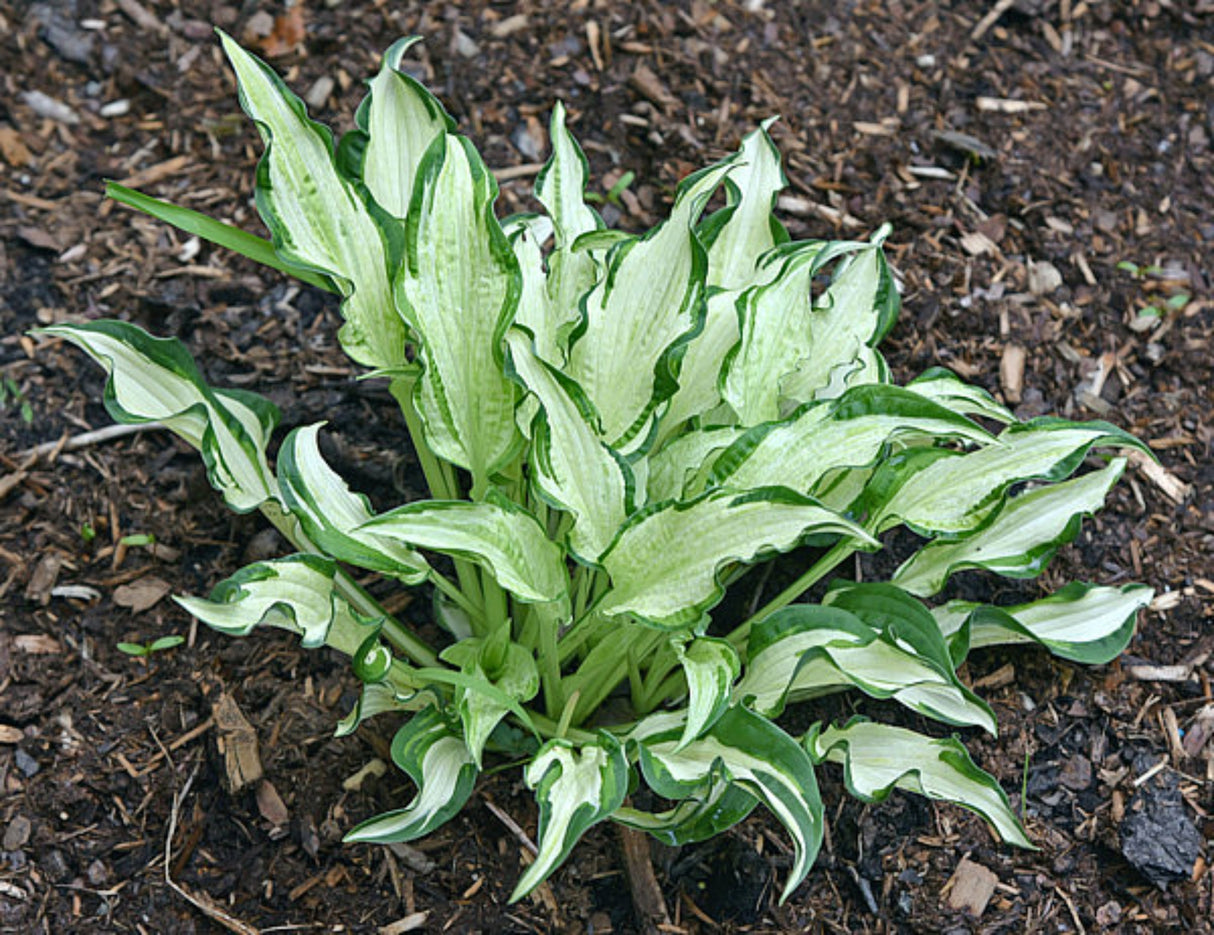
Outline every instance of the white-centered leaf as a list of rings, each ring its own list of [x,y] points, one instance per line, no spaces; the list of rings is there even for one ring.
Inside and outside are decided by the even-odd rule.
[[[991,523],[972,535],[959,540],[940,540],[927,545],[900,566],[891,579],[892,583],[920,596],[929,596],[941,590],[950,576],[963,569],[980,568],[1010,577],[1025,578],[1037,576],[1061,546],[1074,540],[1084,516],[1093,513],[1102,506],[1108,492],[1121,476],[1127,463],[1125,459],[1115,459],[1108,467],[1064,482],[1040,487],[1009,499]]]
[[[843,726],[823,729],[814,724],[803,742],[815,762],[829,761],[843,764],[845,782],[850,793],[863,801],[876,802],[884,801],[895,786],[931,799],[951,802],[976,812],[990,823],[1003,841],[1027,848],[1033,847],[1001,787],[993,777],[975,765],[965,748],[956,737],[934,739],[903,728],[856,719]]]
[[[931,611],[941,630],[954,646],[953,657],[964,658],[966,649],[1012,643],[1038,643],[1057,656],[1085,664],[1105,664],[1116,658],[1132,638],[1139,611],[1150,605],[1154,595],[1153,589],[1136,583],[1115,588],[1072,582],[1048,597],[1021,605],[1004,607],[961,601],[951,601]]]
[[[941,458],[908,478],[878,510],[871,527],[883,531],[899,520],[924,535],[940,534],[954,536],[982,527],[1001,506],[1006,490],[1014,483],[1026,480],[1061,480],[1076,470],[1089,450],[1095,446],[1145,449],[1140,442],[1114,426],[1100,422],[1077,423],[1054,419],[1039,419],[1009,427],[998,436],[999,443],[960,456]]]
[[[351,491],[344,481],[323,459],[318,444],[319,431],[323,422],[293,430],[285,440],[279,452],[277,470],[284,501],[309,539],[328,554],[357,566],[388,574],[410,584],[419,583],[429,575],[430,569],[424,557],[396,540],[360,530],[360,526],[374,518],[367,498]]]
[[[961,684],[954,673],[948,647],[925,610],[900,612],[898,618],[880,622],[863,620],[849,609],[811,605],[792,605],[759,622],[751,631],[743,677],[734,688],[734,698],[773,718],[782,712],[786,704],[853,687],[873,697],[893,699],[918,712],[951,724],[980,726],[994,734],[997,726],[989,707]]]
[[[711,464],[743,434],[743,428],[732,426],[724,426],[689,431],[668,442],[646,459],[649,465],[648,488],[648,500],[655,503],[672,499],[688,499],[701,493],[705,489]]]
[[[258,168],[257,205],[279,252],[291,262],[325,273],[343,290],[342,314],[347,321],[339,334],[344,350],[360,363],[387,369],[405,364],[406,329],[393,303],[386,236],[355,185],[338,170],[330,130],[308,118],[304,105],[282,82],[272,69],[221,32],[222,44],[237,76],[242,105],[261,133],[266,149]]]
[[[492,491],[488,500],[474,503],[463,501],[424,501],[407,504],[377,516],[362,525],[358,530],[402,542],[416,548],[427,549],[470,560],[489,571],[498,583],[522,601],[531,603],[567,600],[568,580],[562,549],[552,542],[532,514]]]
[[[436,454],[472,472],[477,497],[487,488],[491,474],[513,457],[522,441],[513,418],[518,388],[504,376],[502,342],[515,313],[521,289],[521,276],[515,255],[492,211],[498,186],[471,144],[465,138],[445,135],[437,138],[423,159],[406,226],[406,263],[395,283],[401,309],[418,338],[423,372],[413,394],[425,427],[426,440]]]
[[[793,406],[815,399],[849,372],[863,366],[867,356],[863,348],[873,346],[890,328],[899,308],[898,292],[880,246],[890,231],[886,225],[876,233],[867,248],[855,252],[835,270],[830,285],[816,303],[807,323],[810,331],[809,353],[802,357],[792,372],[777,374],[780,396]]]
[[[399,729],[392,742],[391,750],[393,761],[412,778],[418,789],[417,795],[406,808],[383,813],[360,824],[345,835],[345,842],[392,843],[411,841],[429,834],[459,812],[472,794],[477,774],[477,768],[462,738],[433,706],[418,713]]]
[[[335,736],[346,736],[354,732],[363,722],[380,714],[401,711],[418,711],[432,702],[430,693],[416,692],[402,693],[393,686],[390,679],[376,682],[367,682],[362,685],[361,693],[348,715],[339,722],[335,730]]]
[[[571,550],[586,561],[596,562],[609,545],[626,517],[632,494],[632,474],[626,463],[603,443],[591,424],[595,417],[594,409],[574,381],[535,356],[530,338],[520,330],[513,329],[508,333],[509,364],[520,381],[539,401],[539,410],[531,426],[531,461],[534,483],[543,497],[553,505],[570,513],[575,518],[568,537]]]
[[[541,245],[552,235],[553,227],[549,218],[539,215],[518,215],[503,223],[503,229],[514,250],[522,277],[522,287],[514,322],[532,335],[536,354],[546,362],[559,367],[565,362],[568,335],[577,320],[576,303],[562,308],[549,294],[550,279]]]
[[[610,816],[622,803],[628,791],[630,769],[624,749],[616,739],[606,732],[599,732],[597,741],[576,746],[568,740],[555,738],[546,742],[525,770],[527,786],[535,790],[539,808],[538,855],[519,880],[511,896],[511,902],[519,900],[545,879],[567,856],[583,833],[594,824]]]
[[[791,549],[812,533],[836,533],[871,542],[858,526],[816,502],[784,488],[761,488],[743,493],[726,490],[712,491],[692,501],[657,504],[633,515],[601,561],[613,584],[597,607],[599,612],[608,616],[631,614],[658,627],[674,629],[695,623],[724,593],[717,575],[725,564],[752,562],[761,557]]]
[[[703,735],[730,704],[732,684],[739,674],[741,666],[737,652],[728,640],[701,636],[686,642],[674,640],[674,648],[686,679],[688,691],[687,720],[679,745],[680,749]]]
[[[174,600],[191,614],[218,631],[234,636],[244,636],[260,625],[271,625],[300,635],[303,647],[314,648],[327,644],[353,657],[370,630],[354,618],[345,602],[334,591],[335,561],[318,555],[301,554],[248,565],[218,584],[207,599],[175,595]]]
[[[729,829],[748,816],[759,801],[742,787],[720,776],[716,776],[707,786],[678,801],[671,809],[655,814],[627,806],[619,808],[612,816],[612,820],[637,830],[645,831],[669,846],[677,847],[705,840]]]
[[[794,861],[781,897],[784,901],[805,878],[819,850],[824,830],[824,819],[812,761],[799,744],[769,720],[739,705],[725,711],[702,738],[682,746],[683,725],[679,716],[660,715],[647,718],[629,736],[637,747],[646,783],[661,796],[676,800],[707,792],[719,778],[730,781],[761,801],[784,826],[794,842]]]
[[[454,123],[434,96],[401,68],[404,55],[421,37],[412,36],[398,40],[385,52],[378,75],[369,82],[370,92],[358,109],[355,121],[366,136],[361,164],[362,179],[376,202],[397,219],[404,219],[408,212],[418,168],[424,154],[437,136],[454,128]]]
[[[693,227],[706,202],[734,163],[728,160],[694,174],[681,182],[669,218],[642,238],[617,243],[608,253],[606,272],[582,302],[583,319],[574,332],[568,370],[594,404],[601,420],[600,435],[615,448],[641,447],[648,443],[656,408],[674,393],[683,346],[703,324],[707,257]]]
[[[984,444],[995,441],[986,431],[963,416],[898,386],[871,384],[853,388],[836,400],[809,404],[782,421],[759,424],[737,440],[713,465],[712,484],[743,489],[780,483],[806,493],[831,470],[844,467],[864,467],[874,462],[887,444],[894,440],[949,438]]]
[[[279,497],[278,486],[266,461],[266,447],[278,417],[278,409],[267,400],[243,391],[215,390],[207,385],[189,353],[178,339],[155,339],[136,326],[119,321],[100,321],[91,323],[54,325],[40,332],[63,337],[85,351],[109,373],[103,398],[110,416],[124,425],[159,421],[202,453],[209,479],[231,508],[243,514]]]
[[[994,400],[984,389],[963,382],[953,372],[937,367],[929,369],[906,385],[906,389],[919,394],[961,414],[969,416],[981,416],[1006,425],[1018,421],[1012,412]]]

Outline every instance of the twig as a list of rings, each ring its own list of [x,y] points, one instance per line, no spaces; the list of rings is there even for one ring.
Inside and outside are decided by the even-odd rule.
[[[538,848],[531,839],[516,821],[486,796],[482,795],[482,799],[489,810],[507,829],[511,831],[523,846],[534,856],[538,856]]]
[[[636,915],[641,924],[642,931],[647,933],[660,931],[662,926],[670,926],[670,917],[659,885],[655,876],[650,853],[648,838],[637,830],[621,825],[616,826],[623,853],[626,876]]]
[[[987,14],[976,25],[970,35],[971,41],[978,41],[999,19],[1002,15],[1014,5],[1015,0],[998,0]]]
[[[493,169],[492,173],[496,181],[503,182],[514,179],[535,176],[543,167],[545,163],[528,163],[509,167]]]
[[[172,879],[172,842],[176,832],[180,808],[186,797],[201,767],[201,761],[195,767],[180,792],[174,796],[164,850],[164,881],[171,889],[193,905],[207,916],[237,935],[261,935],[259,930],[228,913],[205,894],[195,895]]]
[[[60,451],[72,451],[124,437],[144,431],[162,431],[165,427],[161,422],[148,422],[137,424],[115,424],[67,438],[40,444],[18,453],[17,459],[38,458]]]

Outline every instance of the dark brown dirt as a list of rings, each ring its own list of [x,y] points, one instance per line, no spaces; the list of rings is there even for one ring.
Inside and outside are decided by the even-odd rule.
[[[637,174],[613,220],[637,228],[659,216],[677,178],[726,152],[762,117],[782,114],[774,133],[789,162],[784,215],[795,237],[854,235],[893,221],[891,256],[904,279],[904,316],[885,348],[901,378],[939,363],[1006,397],[1015,375],[999,376],[1009,346],[1027,349],[1020,411],[1106,418],[1148,440],[1181,490],[1175,499],[1137,470],[1038,584],[965,581],[968,591],[1007,601],[1073,579],[1146,582],[1161,592],[1122,664],[1083,670],[1025,649],[978,652],[965,670],[999,712],[1002,738],[966,737],[977,760],[1005,784],[1041,850],[1021,853],[998,845],[977,818],[904,795],[868,808],[844,796],[837,772],[822,770],[831,837],[812,875],[784,907],[773,903],[790,854],[777,825],[759,814],[715,842],[653,855],[675,931],[1212,932],[1214,880],[1201,856],[1189,879],[1155,888],[1122,857],[1123,820],[1166,784],[1179,785],[1182,821],[1212,832],[1211,754],[1199,740],[1214,709],[1209,680],[1214,472],[1211,468],[1211,242],[1214,238],[1214,9],[1207,0],[936,2],[453,3],[299,2],[303,17],[260,42],[301,93],[328,77],[335,89],[313,112],[344,129],[381,49],[400,34],[423,34],[422,74],[496,168],[541,161],[551,100],[565,99],[602,191],[627,170]],[[385,744],[373,730],[335,741],[331,728],[352,702],[355,681],[341,661],[268,634],[233,642],[197,628],[167,599],[134,613],[122,585],[199,593],[246,561],[279,550],[257,519],[226,514],[192,455],[165,435],[147,434],[28,460],[30,447],[106,425],[97,370],[68,348],[23,337],[29,327],[68,318],[118,316],[187,341],[215,383],[254,387],[282,405],[286,426],[329,417],[347,477],[382,501],[418,494],[392,403],[380,387],[356,382],[336,346],[333,302],[102,201],[101,180],[108,177],[248,225],[256,137],[240,117],[208,23],[244,35],[279,6],[206,0],[0,0],[0,377],[0,504],[0,931],[181,933],[231,931],[376,931],[414,913],[425,932],[636,931],[615,833],[597,827],[537,897],[507,906],[522,848],[488,803],[534,833],[535,809],[510,772],[485,780],[463,814],[413,850],[341,845],[342,829],[411,793],[399,773],[343,787]],[[225,792],[210,717],[219,693],[230,693],[256,729],[269,792]],[[948,909],[949,881],[964,856],[999,876],[994,896],[979,919]],[[141,662],[114,647],[174,632],[187,644]],[[527,207],[530,178],[503,183],[503,211]],[[849,699],[794,715],[805,721],[873,707]],[[178,802],[170,871],[206,912],[164,882],[170,819]],[[33,91],[69,106],[76,122],[56,120]],[[1171,681],[1143,680],[1146,664],[1177,666]],[[1021,113],[991,111],[984,98],[1029,102]],[[154,533],[156,547],[120,545],[123,535]],[[1007,8],[975,38],[990,7]],[[424,618],[424,599],[402,612]]]

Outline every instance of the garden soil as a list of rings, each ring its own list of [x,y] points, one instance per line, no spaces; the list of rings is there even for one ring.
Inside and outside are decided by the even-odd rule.
[[[1214,874],[1210,873],[1214,563],[1211,244],[1214,240],[1214,9],[1209,0],[926,2],[461,2],[161,0],[0,0],[0,931],[13,933],[424,932],[1214,932]],[[90,437],[107,425],[100,370],[62,342],[27,336],[34,326],[114,315],[187,343],[214,384],[259,390],[282,407],[284,428],[329,419],[327,456],[380,507],[423,494],[398,414],[382,382],[359,380],[334,340],[339,320],[333,300],[103,200],[107,178],[258,230],[250,192],[260,142],[240,113],[211,28],[217,24],[265,54],[322,118],[345,130],[380,51],[402,34],[426,37],[410,61],[501,175],[501,213],[529,209],[552,101],[565,100],[601,195],[609,222],[638,231],[662,217],[679,177],[728,153],[759,120],[780,115],[771,132],[788,161],[780,214],[795,237],[860,237],[891,221],[889,252],[903,286],[903,315],[884,348],[899,379],[942,365],[998,395],[1021,414],[1107,419],[1148,441],[1159,464],[1139,463],[1036,583],[961,576],[952,593],[1004,603],[1032,598],[1075,578],[1111,585],[1142,580],[1158,592],[1124,658],[1108,667],[1078,668],[1029,647],[976,651],[961,672],[998,713],[1000,737],[965,732],[976,760],[1002,782],[1038,849],[1005,848],[973,814],[900,793],[870,805],[846,797],[837,768],[820,770],[830,830],[816,868],[783,906],[777,899],[792,853],[780,826],[761,813],[702,846],[646,848],[601,824],[534,896],[509,905],[538,817],[515,769],[486,777],[461,815],[422,842],[390,848],[341,844],[345,829],[413,795],[402,773],[378,773],[394,725],[375,721],[341,740],[332,731],[357,694],[343,660],[270,632],[232,640],[197,627],[168,595],[205,592],[242,564],[287,550],[258,517],[228,514],[189,449],[163,432]],[[904,712],[849,696],[791,712],[790,728],[867,711],[937,734],[946,732]],[[425,627],[430,598],[376,588],[395,611]],[[805,556],[795,556],[769,578],[747,577],[737,607],[773,591]],[[173,634],[185,643],[138,658],[116,648]]]

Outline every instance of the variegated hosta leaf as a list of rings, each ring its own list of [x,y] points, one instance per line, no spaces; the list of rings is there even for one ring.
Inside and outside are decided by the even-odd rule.
[[[873,384],[853,388],[834,401],[808,404],[783,421],[758,424],[735,442],[713,465],[711,485],[743,489],[780,483],[807,494],[821,478],[838,467],[865,467],[875,461],[887,443],[898,438],[955,438],[982,444],[995,440],[984,429],[963,416],[898,386]]]
[[[135,325],[109,320],[74,325],[66,324],[43,328],[41,333],[63,337],[84,350],[109,373],[103,397],[108,412],[118,423],[131,424],[159,421],[200,451],[207,468],[208,478],[232,509],[243,514],[279,496],[278,486],[266,461],[266,447],[278,419],[278,409],[267,400],[249,392],[213,389],[207,385],[189,353],[178,339],[155,339]]]
[[[218,631],[234,636],[245,636],[260,624],[272,625],[300,635],[303,647],[314,648],[327,644],[351,656],[357,652],[369,631],[368,626],[354,616],[346,602],[334,592],[333,578],[337,568],[334,561],[318,555],[300,554],[248,565],[217,585],[208,599],[175,595],[174,600],[195,617]]]
[[[565,365],[570,334],[579,317],[579,300],[593,287],[598,275],[598,265],[591,250],[574,250],[574,243],[583,235],[603,229],[603,221],[584,199],[587,177],[587,164],[584,154],[567,128],[565,108],[559,101],[554,106],[550,123],[551,156],[537,177],[535,188],[536,199],[546,208],[554,229],[554,246],[547,259],[548,330],[538,330],[526,322],[535,336],[540,355],[553,364]]]
[[[900,299],[881,247],[890,230],[887,224],[873,235],[870,247],[855,253],[835,271],[830,285],[815,306],[809,322],[811,337],[809,354],[801,359],[793,372],[779,375],[779,391],[787,410],[824,394],[837,395],[850,371],[874,365],[865,348],[875,346],[889,329],[898,313]]]
[[[919,794],[931,799],[952,802],[978,813],[992,825],[1003,841],[1023,847],[1033,848],[1004,791],[993,777],[975,765],[962,743],[956,738],[933,739],[909,730],[857,718],[842,727],[822,728],[815,724],[804,738],[804,745],[816,763],[828,761],[843,764],[846,787],[856,797],[869,802],[883,802],[895,787]]]
[[[504,656],[491,676],[486,670],[486,639],[470,638],[450,646],[441,653],[442,660],[457,667],[466,675],[485,682],[516,701],[524,703],[534,698],[541,686],[535,660],[530,652],[519,644],[509,643],[504,648]],[[456,708],[460,715],[465,741],[479,769],[485,744],[498,724],[510,710],[489,694],[466,688],[458,688],[456,694]]]
[[[737,785],[762,802],[793,837],[795,856],[781,899],[786,900],[806,876],[818,852],[824,832],[823,813],[812,762],[803,748],[772,722],[746,708],[735,705],[722,714],[703,737],[685,746],[680,742],[684,731],[681,714],[658,714],[645,719],[628,736],[638,747],[642,770],[647,784],[661,796],[679,801],[690,796],[705,797],[722,778]]]
[[[394,283],[401,310],[419,339],[419,352],[424,371],[414,391],[416,406],[424,422],[426,441],[437,455],[472,472],[474,497],[480,498],[492,474],[513,457],[522,441],[513,418],[518,389],[502,372],[502,340],[514,316],[521,291],[521,276],[515,255],[492,211],[498,186],[470,142],[460,136],[438,136],[424,158],[406,225],[406,264]]]
[[[998,436],[999,443],[962,455],[941,458],[910,476],[894,474],[896,491],[877,510],[870,527],[883,531],[899,520],[921,534],[955,536],[981,528],[999,509],[1008,487],[1023,480],[1059,481],[1076,470],[1090,449],[1097,446],[1145,449],[1144,445],[1120,429],[1103,422],[1076,423],[1058,419],[1045,418],[1013,425]]]
[[[511,244],[520,267],[522,285],[519,302],[514,322],[533,336],[535,354],[555,367],[565,362],[568,335],[578,318],[576,303],[563,307],[554,302],[549,293],[549,275],[541,246],[552,234],[553,228],[551,220],[541,215],[516,215],[503,223],[503,230]],[[526,432],[526,425],[519,424]]]
[[[575,382],[537,357],[526,334],[515,328],[506,335],[510,354],[509,364],[520,381],[537,399],[540,407],[531,428],[531,461],[533,481],[544,499],[575,518],[568,537],[571,551],[588,562],[596,562],[609,545],[630,509],[633,479],[628,465],[602,442],[590,423],[595,417],[593,408]]]
[[[625,806],[618,809],[612,816],[613,820],[637,830],[646,831],[663,843],[675,847],[706,840],[732,827],[748,816],[758,803],[757,799],[743,788],[717,775],[703,791],[690,795],[665,812],[651,813]]]
[[[773,117],[743,139],[736,166],[725,180],[727,205],[702,223],[699,234],[707,249],[708,267],[706,282],[709,292],[703,330],[689,342],[679,374],[679,390],[675,393],[663,418],[663,433],[671,433],[688,419],[702,415],[720,403],[719,377],[724,359],[739,337],[736,303],[743,290],[763,282],[777,271],[774,267],[759,268],[759,258],[789,237],[772,212],[778,194],[786,184],[779,153],[767,132]]]
[[[383,713],[402,711],[417,711],[433,702],[433,696],[428,693],[416,692],[402,692],[395,688],[389,680],[363,683],[359,697],[349,714],[338,722],[334,736],[341,737],[353,733],[364,721]]]
[[[553,872],[568,855],[577,841],[588,828],[611,815],[622,803],[628,791],[630,769],[624,749],[616,739],[606,732],[599,732],[596,741],[576,746],[568,740],[557,738],[548,741],[535,756],[525,772],[526,785],[535,790],[539,808],[538,855],[519,880],[511,896],[512,903],[526,895]]]
[[[706,637],[697,637],[688,642],[675,640],[674,647],[685,676],[688,690],[687,719],[678,749],[681,749],[704,734],[729,706],[732,686],[740,671],[741,665],[737,652],[728,640]]]
[[[599,434],[615,448],[639,449],[649,443],[655,409],[674,393],[683,343],[703,324],[706,253],[693,228],[707,200],[733,165],[732,159],[715,165],[682,180],[669,218],[644,237],[615,244],[608,255],[606,272],[582,302],[583,320],[574,333],[567,373],[580,384],[595,406],[601,419]]]
[[[872,542],[859,527],[815,501],[783,488],[761,488],[743,493],[727,490],[712,491],[692,501],[658,504],[632,515],[601,562],[613,584],[596,609],[607,617],[629,613],[657,627],[675,629],[694,624],[724,593],[717,576],[723,566],[733,563],[748,563],[774,552],[788,551],[812,533],[837,533]]]
[[[893,584],[919,596],[929,596],[941,590],[951,575],[966,568],[980,568],[1010,577],[1027,578],[1037,576],[1061,546],[1074,540],[1083,518],[1101,508],[1108,492],[1121,476],[1127,463],[1125,459],[1115,459],[1107,468],[1063,482],[1038,488],[1009,499],[991,523],[968,537],[958,540],[941,540],[928,544],[903,564],[891,579]]]
[[[345,842],[390,843],[411,841],[427,835],[458,813],[472,793],[478,770],[462,738],[432,705],[418,713],[398,730],[392,742],[391,750],[393,761],[412,778],[418,789],[417,795],[406,808],[380,814],[360,824],[345,835]]]
[[[944,368],[937,367],[929,369],[906,385],[906,389],[919,394],[961,414],[969,416],[981,416],[1006,425],[1018,421],[1013,413],[998,403],[983,389],[966,383]]]
[[[221,32],[224,49],[237,75],[242,106],[257,125],[267,148],[258,169],[257,205],[280,253],[291,262],[329,274],[342,289],[345,299],[341,310],[346,322],[339,334],[343,348],[358,362],[383,369],[404,365],[406,331],[393,302],[385,233],[356,186],[339,172],[329,129],[308,119],[304,105],[268,66]]]
[[[706,486],[711,464],[744,433],[740,427],[725,426],[689,431],[668,442],[646,459],[649,465],[648,500],[655,503],[673,499],[689,499],[703,492]]]
[[[968,648],[1013,643],[1038,643],[1057,656],[1085,664],[1105,664],[1116,658],[1132,638],[1139,610],[1148,607],[1154,595],[1153,589],[1136,583],[1115,588],[1072,582],[1046,598],[1017,606],[999,607],[964,601],[951,601],[931,611],[941,631],[952,643],[954,658],[964,658]]]
[[[398,40],[385,52],[379,73],[369,82],[370,92],[359,107],[355,120],[364,137],[360,163],[362,180],[378,204],[397,219],[404,219],[408,212],[418,169],[423,156],[436,137],[454,128],[454,123],[439,102],[420,83],[404,72],[401,66],[404,55],[421,37],[412,36]]]
[[[357,531],[396,540],[417,548],[428,549],[473,561],[491,573],[499,584],[522,601],[530,603],[559,601],[567,598],[568,578],[562,550],[550,540],[538,522],[525,509],[491,491],[490,499],[475,503],[464,501],[424,501],[407,504],[377,516],[360,526]]]
[[[948,648],[925,609],[919,607],[920,613],[895,605],[896,618],[864,620],[849,608],[794,604],[757,623],[750,633],[744,674],[733,694],[765,716],[776,717],[788,702],[803,700],[854,686],[875,698],[891,698],[918,712],[951,724],[980,726],[994,734],[997,726],[990,708],[956,679]]]
[[[294,429],[285,440],[279,452],[277,468],[283,499],[309,539],[327,554],[354,565],[388,574],[410,584],[419,583],[429,575],[430,568],[424,557],[396,540],[360,530],[360,526],[374,518],[367,498],[350,490],[344,481],[324,460],[319,450],[318,437],[321,423]]]

